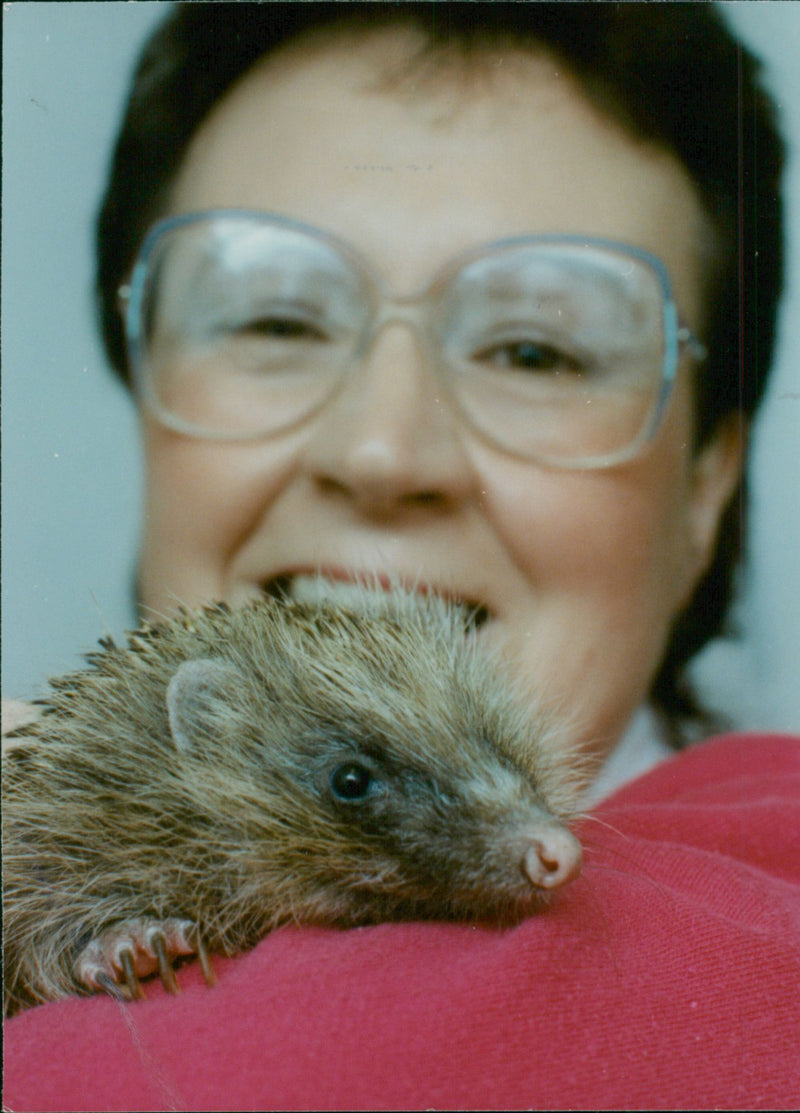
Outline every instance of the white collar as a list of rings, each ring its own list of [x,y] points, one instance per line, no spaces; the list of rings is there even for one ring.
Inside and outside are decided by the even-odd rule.
[[[621,739],[605,760],[583,800],[584,807],[592,806],[628,782],[643,774],[675,754],[666,743],[656,715],[651,708],[645,705],[635,713]]]

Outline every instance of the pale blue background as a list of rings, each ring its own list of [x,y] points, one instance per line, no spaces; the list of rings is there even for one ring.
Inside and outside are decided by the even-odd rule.
[[[128,77],[142,40],[167,7],[164,3],[26,3],[4,3],[3,280],[2,294],[3,416],[3,695],[34,695],[46,676],[73,667],[104,631],[119,633],[135,621],[128,597],[137,539],[140,480],[135,422],[128,398],[107,372],[93,326],[91,292],[91,226]],[[764,1],[723,5],[746,38],[764,56],[794,150],[788,180],[791,275],[782,321],[778,364],[756,440],[752,562],[739,618],[745,636],[737,643],[718,643],[705,656],[700,675],[713,701],[734,714],[738,725],[800,729],[800,205],[800,3]]]

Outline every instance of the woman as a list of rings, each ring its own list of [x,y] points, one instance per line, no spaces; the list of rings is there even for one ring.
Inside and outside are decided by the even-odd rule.
[[[570,721],[582,749],[605,761],[598,797],[660,762],[699,720],[682,674],[688,660],[721,626],[736,556],[735,498],[744,465],[743,422],[753,415],[764,381],[738,375],[739,342],[768,362],[781,269],[779,206],[740,206],[739,155],[725,144],[740,119],[758,135],[759,196],[777,197],[781,150],[750,69],[704,7],[682,6],[667,17],[656,6],[512,5],[471,5],[215,5],[186,6],[150,45],[134,88],[100,222],[99,287],[105,339],[112,363],[138,381],[147,474],[145,526],[137,579],[142,606],[157,611],[219,597],[237,605],[266,591],[302,594],[320,568],[329,594],[375,571],[445,593],[477,610],[482,640],[501,651],[516,679]],[[787,997],[755,1035],[775,1047],[766,1082],[731,1024],[713,1015],[686,1025],[701,992],[731,999],[719,955],[744,954],[760,920],[745,913],[732,934],[718,928],[734,885],[753,864],[754,827],[717,890],[710,862],[720,843],[707,803],[720,800],[738,814],[754,748],[729,740],[657,769],[629,801],[663,805],[623,830],[635,847],[614,844],[552,914],[506,934],[416,925],[349,934],[279,933],[252,953],[248,993],[238,964],[226,964],[217,1002],[192,982],[180,1022],[195,1031],[205,1015],[226,1017],[225,1051],[241,1071],[252,1055],[252,1025],[283,1010],[275,1060],[235,1083],[177,1063],[176,1007],[161,1000],[130,1016],[173,1050],[120,1084],[118,1100],[228,1105],[677,1104],[791,1100]],[[732,997],[750,1012],[768,984],[773,1004],[796,959],[796,934],[777,932],[769,976],[760,957],[746,958]],[[761,771],[787,783],[797,772],[796,751],[764,739]],[[291,964],[314,972],[317,1023],[303,1010]],[[297,1061],[330,1032],[335,1037],[314,1080]],[[762,823],[796,813],[796,791],[777,812],[744,793]],[[758,878],[769,920],[787,914],[786,897]],[[366,1027],[364,1082],[352,1082],[354,1040]],[[354,1004],[351,979],[362,962],[375,967]],[[672,971],[690,959],[699,968],[677,994]],[[787,864],[780,853],[762,865],[769,883]],[[672,860],[664,847],[680,832],[682,852]],[[346,1000],[325,974],[347,977]],[[676,940],[701,915],[701,934]],[[278,370],[254,386],[252,368]],[[693,866],[678,893],[664,889]],[[705,807],[688,815],[687,792]]]
[[[712,165],[678,118],[639,121],[625,151],[569,114],[551,130],[574,138],[555,166],[553,134],[532,135],[532,113],[510,111],[519,72],[496,95],[510,123],[503,139],[463,97],[470,59],[458,60],[453,18],[472,28],[474,13],[454,8],[442,39],[453,54],[450,86],[440,90],[426,68],[436,62],[413,58],[425,41],[406,44],[410,75],[404,75],[393,34],[372,67],[397,97],[365,98],[356,91],[325,118],[327,72],[291,90],[293,116],[282,113],[276,132],[255,143],[255,120],[271,107],[268,90],[218,125],[208,108],[271,41],[320,15],[311,9],[291,9],[279,31],[274,8],[254,24],[254,13],[208,14],[189,50],[210,52],[199,89],[193,68],[179,69],[142,103],[134,96],[100,226],[100,292],[106,341],[115,366],[129,375],[116,290],[126,280],[146,228],[160,216],[234,207],[298,218],[354,247],[401,294],[417,291],[462,252],[522,233],[576,233],[634,244],[666,258],[683,323],[699,332],[704,312],[717,314],[706,326],[707,356],[698,362],[698,345],[680,345],[684,381],[698,373],[698,413],[688,416],[688,396],[672,405],[663,432],[697,449],[676,460],[670,473],[658,453],[664,434],[624,470],[531,467],[544,450],[512,433],[496,435],[508,416],[500,410],[477,437],[452,433],[460,419],[442,407],[441,423],[451,429],[450,459],[432,459],[443,438],[410,409],[407,418],[420,443],[379,444],[365,414],[346,404],[351,393],[363,397],[360,380],[325,411],[336,436],[328,437],[325,422],[308,427],[329,452],[344,442],[356,461],[302,460],[305,425],[294,438],[282,436],[229,445],[200,437],[163,437],[164,421],[147,424],[146,530],[139,569],[139,593],[144,606],[164,610],[176,596],[191,604],[218,595],[237,602],[302,565],[356,573],[374,567],[473,599],[488,609],[513,660],[529,646],[523,673],[545,694],[559,676],[554,698],[566,698],[596,746],[610,748],[650,687],[676,726],[681,708],[677,677],[684,659],[716,629],[727,601],[731,540],[716,548],[717,529],[738,482],[742,447],[740,416],[752,410],[764,380],[748,382],[754,397],[739,400],[732,323],[739,313],[734,197],[723,198],[718,149]],[[758,271],[759,315],[743,334],[766,360],[780,269],[778,202],[756,214],[758,240],[771,265]],[[587,13],[493,7],[484,17],[521,34],[553,34],[557,48],[583,49]],[[682,167],[669,174],[657,158],[625,159],[659,126],[707,178],[692,188]],[[325,496],[327,520],[320,524],[292,491],[264,490],[244,476],[286,476],[288,468]],[[411,93],[425,80],[446,114],[458,103],[462,120],[412,131]],[[695,251],[696,223],[712,216],[722,243],[715,273],[682,274]],[[777,196],[778,153],[765,150],[761,131],[762,192]],[[350,538],[326,505],[356,499],[361,513]],[[545,106],[563,82],[555,65],[548,88],[543,71],[528,81]],[[718,561],[693,608],[670,639],[672,621],[685,609],[716,552]],[[394,398],[376,390],[384,409],[418,405],[432,419],[430,397]],[[647,68],[598,95],[634,98]],[[617,50],[639,50],[637,25],[618,33]],[[392,235],[417,260],[416,269],[388,254]],[[658,481],[673,489],[683,483],[677,507],[659,494]],[[524,148],[501,179],[496,158]],[[703,291],[717,280],[727,291],[707,306]],[[287,534],[284,518],[303,523],[308,539]],[[460,399],[474,425],[483,401]],[[368,211],[377,230],[368,240],[361,229]],[[732,152],[727,170],[729,190],[739,166]],[[619,679],[605,675],[612,658],[619,660]],[[360,4],[352,19],[377,18]],[[366,111],[384,108],[386,118],[370,121]],[[496,211],[476,220],[490,197]],[[285,552],[260,536],[284,538]],[[600,655],[607,663],[598,675],[591,662]],[[222,34],[237,47],[219,50]],[[470,532],[461,528],[467,500]],[[336,469],[363,469],[351,478]],[[646,194],[650,212],[639,215]],[[421,495],[430,513],[417,510]]]

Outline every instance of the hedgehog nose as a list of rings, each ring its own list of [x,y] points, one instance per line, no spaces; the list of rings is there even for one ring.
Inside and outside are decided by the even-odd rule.
[[[546,889],[555,889],[578,876],[582,865],[582,850],[580,842],[567,828],[556,824],[549,824],[536,830],[524,852],[522,865],[523,871],[534,886]]]

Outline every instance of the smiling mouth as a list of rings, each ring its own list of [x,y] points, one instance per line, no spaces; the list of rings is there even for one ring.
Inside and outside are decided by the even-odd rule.
[[[262,585],[262,590],[267,597],[283,601],[305,602],[313,604],[332,603],[346,606],[363,598],[365,591],[376,592],[388,592],[394,587],[403,586],[400,580],[377,574],[373,575],[356,576],[339,571],[331,573],[326,570],[318,573],[285,573],[271,579]],[[438,595],[456,610],[460,611],[467,631],[477,631],[493,617],[487,606],[481,602],[461,597],[455,593],[430,587],[421,583],[413,583],[408,590],[421,596]]]

